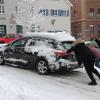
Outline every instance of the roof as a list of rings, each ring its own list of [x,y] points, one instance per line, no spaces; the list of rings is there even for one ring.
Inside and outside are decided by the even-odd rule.
[[[45,32],[28,32],[24,35],[27,36],[35,36],[49,38],[54,39],[60,41],[75,41],[75,39],[72,35],[71,37],[71,34],[64,32],[53,33]]]

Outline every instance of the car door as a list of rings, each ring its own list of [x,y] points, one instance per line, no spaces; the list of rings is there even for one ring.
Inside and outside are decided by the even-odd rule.
[[[37,56],[38,52],[36,49],[37,45],[36,47],[36,40],[38,39],[34,38],[36,39],[31,38],[33,39],[29,39],[25,45],[25,50],[24,48],[25,52],[25,53],[24,57],[25,55],[24,59],[29,62],[26,64],[31,67],[32,69],[36,63],[36,62],[38,58],[38,54]]]
[[[20,62],[22,62],[21,58],[22,59],[23,58],[25,43],[27,42],[27,38],[21,38],[23,39],[19,39],[15,41],[8,45],[5,51],[5,58],[6,62],[18,65],[21,64]],[[23,60],[23,62],[24,62],[24,61]]]

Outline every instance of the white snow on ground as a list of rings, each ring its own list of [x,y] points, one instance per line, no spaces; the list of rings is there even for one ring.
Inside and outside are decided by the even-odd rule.
[[[79,69],[69,72],[63,74],[61,73],[53,73],[55,74],[44,76],[46,75],[39,75],[35,72],[33,71],[16,68],[11,67],[7,66],[0,66],[0,100],[100,100],[100,80],[95,76],[97,80],[98,84],[97,86],[89,86],[86,84],[90,81],[88,77],[84,71],[84,69]]]

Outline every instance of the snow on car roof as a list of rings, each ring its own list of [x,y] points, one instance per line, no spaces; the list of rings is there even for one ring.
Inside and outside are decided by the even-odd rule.
[[[75,41],[75,39],[72,35],[71,37],[71,34],[64,32],[53,33],[45,32],[28,32],[24,35],[27,36],[36,36],[48,38],[55,39],[59,41]]]
[[[91,42],[90,41],[86,41],[85,44],[88,45],[86,44],[91,44]]]

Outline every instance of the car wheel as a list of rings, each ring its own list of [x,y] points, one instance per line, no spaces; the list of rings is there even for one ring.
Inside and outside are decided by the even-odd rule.
[[[44,75],[48,74],[50,70],[49,70],[48,66],[48,62],[46,60],[42,59],[40,59],[37,64],[37,69],[38,73]]]
[[[4,58],[3,54],[0,53],[0,65],[3,65],[4,63]]]

